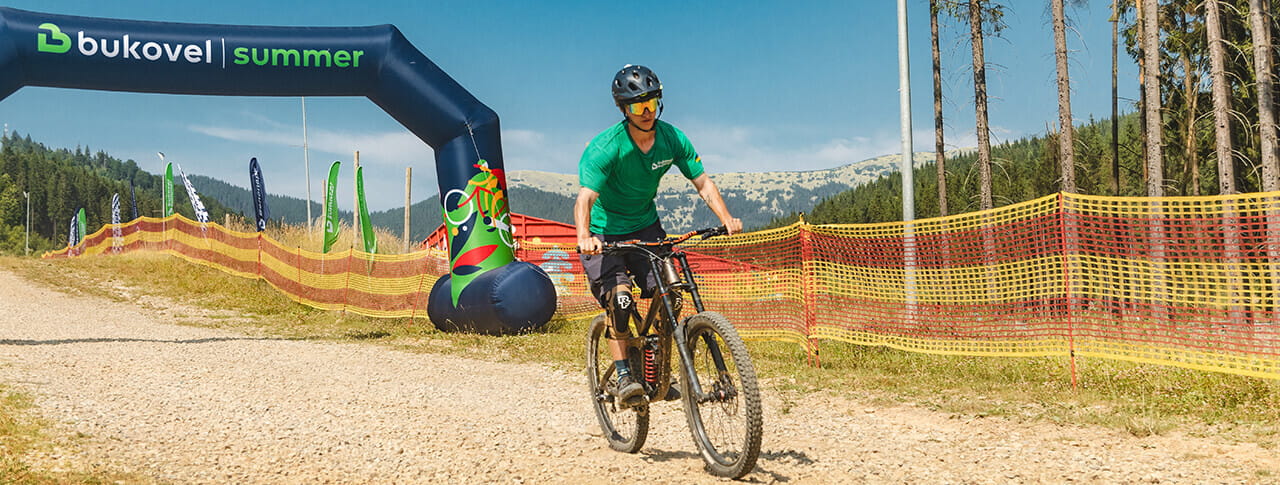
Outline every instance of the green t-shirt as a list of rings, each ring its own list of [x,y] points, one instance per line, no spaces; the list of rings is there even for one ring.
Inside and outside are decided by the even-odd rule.
[[[655,142],[648,154],[642,153],[628,134],[626,120],[612,126],[593,138],[585,150],[579,163],[579,180],[581,185],[598,193],[598,197],[591,210],[591,232],[598,234],[624,234],[636,231],[658,221],[655,199],[661,178],[674,164],[690,181],[705,173],[702,164],[691,143],[681,131],[668,123],[658,120],[655,125]]]

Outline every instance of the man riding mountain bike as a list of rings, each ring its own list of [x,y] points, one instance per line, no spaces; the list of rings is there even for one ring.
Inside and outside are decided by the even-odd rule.
[[[656,75],[644,66],[626,65],[614,76],[611,96],[625,118],[594,137],[585,150],[579,163],[580,190],[574,208],[578,250],[593,293],[610,318],[614,330],[609,342],[610,353],[615,362],[618,380],[614,391],[619,401],[628,402],[643,398],[644,389],[627,364],[627,342],[631,335],[629,311],[634,304],[632,276],[641,287],[641,298],[651,298],[658,283],[646,259],[633,255],[601,254],[602,242],[633,240],[659,240],[666,236],[656,210],[655,198],[662,176],[673,166],[677,167],[731,234],[741,232],[742,222],[730,214],[716,185],[704,171],[700,158],[683,132],[672,125],[658,119],[662,112],[662,86]],[[665,400],[679,399],[679,392],[672,385]]]

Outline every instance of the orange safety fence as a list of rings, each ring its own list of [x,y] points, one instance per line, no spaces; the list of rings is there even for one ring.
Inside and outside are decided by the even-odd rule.
[[[810,225],[802,222],[782,228],[691,242],[685,246],[707,308],[724,313],[746,339],[795,341],[817,358],[822,339],[937,354],[1019,356],[1086,356],[1280,379],[1280,193],[1204,197],[1116,198],[1063,193],[987,211],[908,222],[850,225]],[[161,251],[240,276],[263,279],[302,304],[378,317],[423,317],[430,286],[447,270],[446,254],[435,249],[400,255],[375,255],[349,250],[326,255],[284,246],[258,233],[242,233],[173,216],[165,219],[145,218],[121,225],[118,239],[109,224],[78,245],[46,256],[59,257],[138,250]],[[516,256],[544,268],[558,289],[557,319],[579,319],[599,313],[573,247],[522,240]]]

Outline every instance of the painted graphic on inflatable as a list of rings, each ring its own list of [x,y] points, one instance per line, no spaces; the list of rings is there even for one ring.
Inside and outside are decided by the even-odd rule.
[[[511,235],[510,216],[506,195],[506,183],[501,170],[489,168],[487,160],[479,160],[473,167],[479,169],[479,173],[472,177],[463,189],[451,189],[444,197],[444,221],[449,235],[451,291],[452,304],[456,306],[462,292],[478,274],[498,267],[513,259],[514,246]]]
[[[0,100],[25,86],[178,94],[246,96],[366,96],[433,149],[442,208],[451,221],[450,270],[433,288],[427,311],[438,328],[467,329],[499,334],[526,330],[547,323],[556,308],[555,289],[547,274],[532,264],[514,260],[498,116],[421,53],[392,25],[357,27],[296,27],[240,26],[139,21],[58,15],[0,7]]]

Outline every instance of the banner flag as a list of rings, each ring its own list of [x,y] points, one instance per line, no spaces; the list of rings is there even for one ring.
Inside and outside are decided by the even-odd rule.
[[[337,241],[338,235],[338,229],[339,217],[337,203],[337,195],[336,184],[339,172],[340,161],[334,161],[331,165],[327,182],[325,186],[323,251],[326,254],[332,246]]]
[[[122,233],[120,215],[120,197],[118,193],[112,195],[111,206],[112,218],[111,218],[113,237],[112,247],[114,252],[119,253],[122,246]]]
[[[207,211],[196,191],[183,170],[178,164],[178,170],[183,182],[198,222],[205,223],[209,223],[209,216]]]
[[[267,222],[270,218],[269,208],[267,204],[267,196],[265,190],[263,175],[259,164],[256,157],[251,158],[249,169],[257,231],[261,232],[265,231]]]
[[[78,231],[77,234],[77,244],[87,236],[86,214],[84,209],[80,208],[76,216],[76,222]]]
[[[71,218],[69,231],[68,244],[68,248],[73,248],[79,243],[78,226],[78,218],[75,214]]]
[[[377,247],[376,236],[374,233],[367,206],[362,175],[364,167],[357,167],[356,176],[356,186],[359,216],[360,220],[362,238],[364,251],[371,254],[377,252]]]
[[[164,179],[162,185],[162,217],[167,217],[173,214],[173,175],[172,171],[173,163],[168,163],[165,170]]]
[[[137,202],[135,189],[133,184],[131,180],[130,185],[130,190],[132,205],[132,220],[138,220],[139,214]]]

